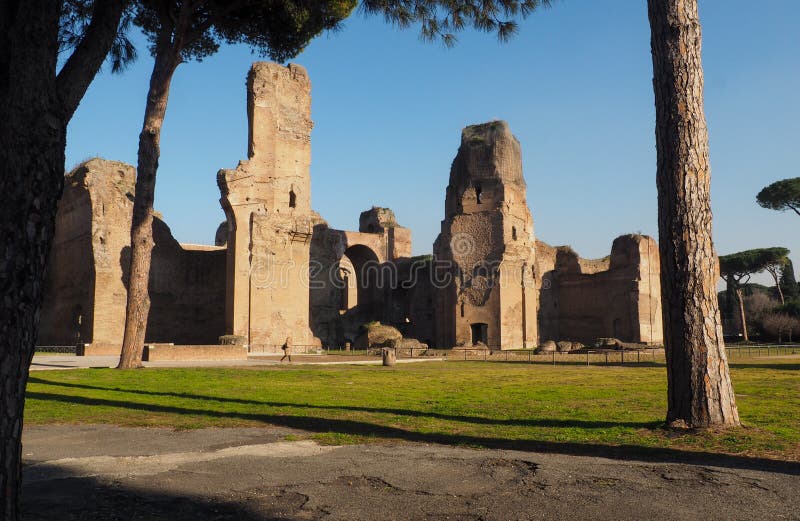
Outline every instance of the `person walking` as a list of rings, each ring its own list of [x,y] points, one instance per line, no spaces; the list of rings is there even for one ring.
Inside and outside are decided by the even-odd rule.
[[[281,348],[284,352],[284,354],[280,361],[281,363],[287,358],[290,363],[292,362],[291,357],[292,343],[292,339],[288,335],[285,341]]]

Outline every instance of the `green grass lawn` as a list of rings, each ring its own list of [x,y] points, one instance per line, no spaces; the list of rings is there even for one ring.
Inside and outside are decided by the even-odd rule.
[[[666,376],[663,364],[603,366],[462,362],[407,364],[389,368],[374,366],[302,366],[259,369],[152,369],[128,371],[101,369],[32,372],[26,404],[26,423],[36,425],[59,423],[105,423],[129,426],[161,426],[183,428],[277,425],[304,429],[314,438],[327,443],[370,442],[401,440],[474,446],[587,453],[626,451],[632,452],[717,453],[795,461],[800,461],[800,359],[745,359],[731,364],[743,427],[719,432],[678,433],[661,428],[666,409]]]

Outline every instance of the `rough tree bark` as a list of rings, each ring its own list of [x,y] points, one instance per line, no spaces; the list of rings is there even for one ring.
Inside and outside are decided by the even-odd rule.
[[[712,241],[712,215],[710,205],[710,170],[708,154],[708,137],[703,104],[704,79],[701,58],[701,31],[696,0],[648,0],[656,112],[658,214],[664,328],[668,382],[668,405],[667,420],[672,426],[701,427],[738,424],[739,420],[725,352],[716,288],[719,268]]]
[[[172,29],[165,29],[159,37],[157,52],[147,97],[143,126],[139,140],[137,174],[131,232],[131,254],[125,328],[121,354],[118,369],[142,368],[142,355],[150,306],[149,279],[154,242],[152,232],[154,196],[160,149],[161,130],[166,112],[171,81],[177,67],[181,62],[180,45],[171,41]]]
[[[0,436],[2,465],[0,469],[0,490],[3,494],[0,517],[4,521],[20,519],[19,494],[21,483],[21,437],[25,388],[35,343],[46,259],[53,233],[56,205],[60,195],[63,172],[66,137],[62,114],[53,110],[56,106],[56,87],[54,73],[57,42],[58,8],[34,13],[20,13],[16,16],[32,17],[13,25],[1,46],[18,44],[20,46],[3,50],[0,95],[0,190],[5,200],[0,207],[0,348]],[[45,34],[51,37],[39,40],[41,48],[20,48],[22,42],[37,39]],[[27,67],[24,61],[36,63],[37,67]]]
[[[54,231],[56,209],[63,185],[67,125],[110,48],[120,19],[124,1],[98,0],[85,39],[75,50],[57,75],[58,32],[61,3],[50,0],[0,0],[0,144],[0,191],[4,196],[4,202],[0,207],[0,493],[0,521],[20,520],[21,448],[25,388],[35,344],[40,310],[45,267]]]

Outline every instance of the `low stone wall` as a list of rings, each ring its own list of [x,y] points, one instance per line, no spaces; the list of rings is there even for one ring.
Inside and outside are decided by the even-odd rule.
[[[247,360],[248,352],[246,346],[236,345],[184,345],[162,344],[146,344],[143,356],[143,361],[155,362],[156,361],[183,361],[187,360],[208,361],[233,360]]]
[[[76,356],[119,356],[121,353],[121,344],[108,343],[104,343],[96,342],[98,343],[78,344],[76,351]]]

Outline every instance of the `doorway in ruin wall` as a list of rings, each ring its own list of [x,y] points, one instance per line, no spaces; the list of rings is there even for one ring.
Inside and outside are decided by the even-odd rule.
[[[472,345],[477,345],[475,344],[481,343],[488,346],[488,324],[484,323],[474,323],[470,325],[471,331]]]

